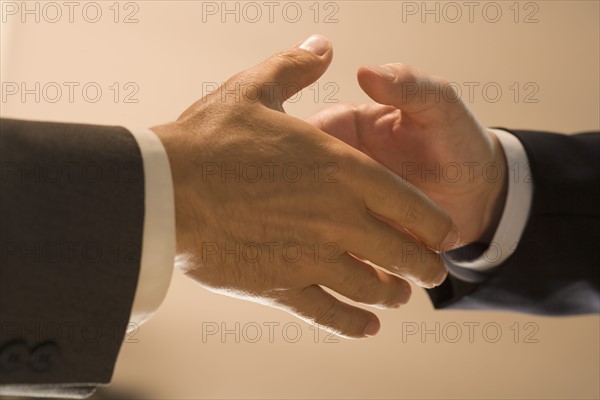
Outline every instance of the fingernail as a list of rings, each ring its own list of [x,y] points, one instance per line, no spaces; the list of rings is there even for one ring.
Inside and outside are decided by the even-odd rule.
[[[376,73],[387,80],[393,80],[397,77],[396,76],[395,72],[390,68],[386,66],[368,66],[367,68]]]
[[[372,320],[366,326],[363,332],[365,336],[373,336],[377,334],[380,328],[380,325],[378,321]]]
[[[302,42],[298,47],[313,53],[319,56],[324,55],[328,51],[331,46],[329,40],[324,37],[316,34],[311,36]]]
[[[441,249],[443,252],[451,250],[456,248],[459,247],[460,241],[460,235],[456,226],[454,224],[451,230],[447,235],[443,242],[443,248]]]

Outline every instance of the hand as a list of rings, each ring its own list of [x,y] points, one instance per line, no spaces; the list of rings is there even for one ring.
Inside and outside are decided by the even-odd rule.
[[[501,146],[493,133],[483,128],[459,97],[453,87],[444,79],[428,75],[414,68],[400,64],[390,64],[380,67],[361,67],[358,72],[358,80],[361,87],[378,104],[368,105],[337,105],[322,111],[308,119],[314,126],[342,140],[365,153],[417,187],[448,213],[457,226],[462,244],[479,241],[489,241],[497,225],[505,201],[506,183],[506,162]]]
[[[443,282],[447,272],[438,254],[429,249],[443,245],[452,225],[450,218],[421,193],[396,175],[360,152],[306,123],[283,112],[282,102],[323,75],[332,58],[332,47],[326,39],[315,35],[301,45],[271,57],[262,63],[229,79],[220,89],[196,102],[175,122],[153,128],[163,143],[170,161],[175,191],[177,247],[177,265],[190,277],[211,290],[284,309],[308,321],[347,337],[361,337],[375,334],[380,328],[375,314],[340,301],[325,291],[321,285],[358,302],[385,307],[396,307],[408,300],[411,287],[403,279],[374,268],[361,260],[368,260],[394,273],[428,287]],[[408,230],[398,231],[374,216],[378,216]]]

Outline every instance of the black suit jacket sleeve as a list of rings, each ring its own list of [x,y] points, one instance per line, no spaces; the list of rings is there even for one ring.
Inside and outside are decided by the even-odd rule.
[[[600,133],[594,132],[572,135],[564,135],[527,131],[514,131],[513,134],[522,142],[529,160],[534,189],[530,216],[522,237],[512,256],[490,274],[481,277],[481,282],[473,285],[453,276],[439,287],[428,292],[436,308],[477,309],[501,309],[540,314],[557,315],[592,313],[600,311],[599,283],[600,259]],[[467,253],[463,250],[456,253],[458,257]]]
[[[5,119],[1,121],[0,138],[1,185],[0,190],[0,243],[1,247],[0,272],[0,383],[3,394],[18,392],[87,395],[98,384],[109,382],[128,322],[139,272],[144,211],[144,181],[141,155],[134,137],[124,128],[20,121]]]

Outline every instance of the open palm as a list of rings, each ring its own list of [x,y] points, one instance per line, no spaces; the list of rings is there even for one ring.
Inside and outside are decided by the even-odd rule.
[[[453,87],[443,79],[427,75],[411,67],[400,64],[390,64],[384,67],[362,67],[358,72],[359,83],[364,91],[379,104],[361,105],[340,104],[324,110],[309,118],[310,122],[320,129],[340,139],[365,153],[420,189],[449,214],[458,227],[462,244],[484,240],[495,224],[503,199],[506,164],[502,150],[495,136],[483,128],[459,97]]]

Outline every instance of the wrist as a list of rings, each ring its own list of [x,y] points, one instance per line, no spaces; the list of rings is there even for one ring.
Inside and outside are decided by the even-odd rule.
[[[498,170],[499,177],[496,182],[491,182],[492,186],[486,201],[483,214],[484,227],[478,241],[482,243],[489,243],[492,239],[496,231],[503,213],[506,201],[508,186],[508,171],[505,153],[500,142],[494,133],[488,129],[487,132],[493,144],[494,152],[494,164]]]
[[[178,122],[172,122],[150,128],[157,136],[162,143],[168,158],[172,176],[175,214],[176,238],[176,246],[178,255],[184,251],[184,240],[186,207],[187,201],[190,197],[188,193],[188,186],[186,176],[186,167],[183,165],[186,157],[182,148],[185,144],[185,139],[181,134],[181,128]]]
[[[149,128],[153,132],[154,132],[161,142],[167,154],[171,170],[172,178],[175,191],[180,188],[181,173],[178,162],[181,159],[181,155],[177,144],[178,140],[178,127],[176,122],[173,122]]]

